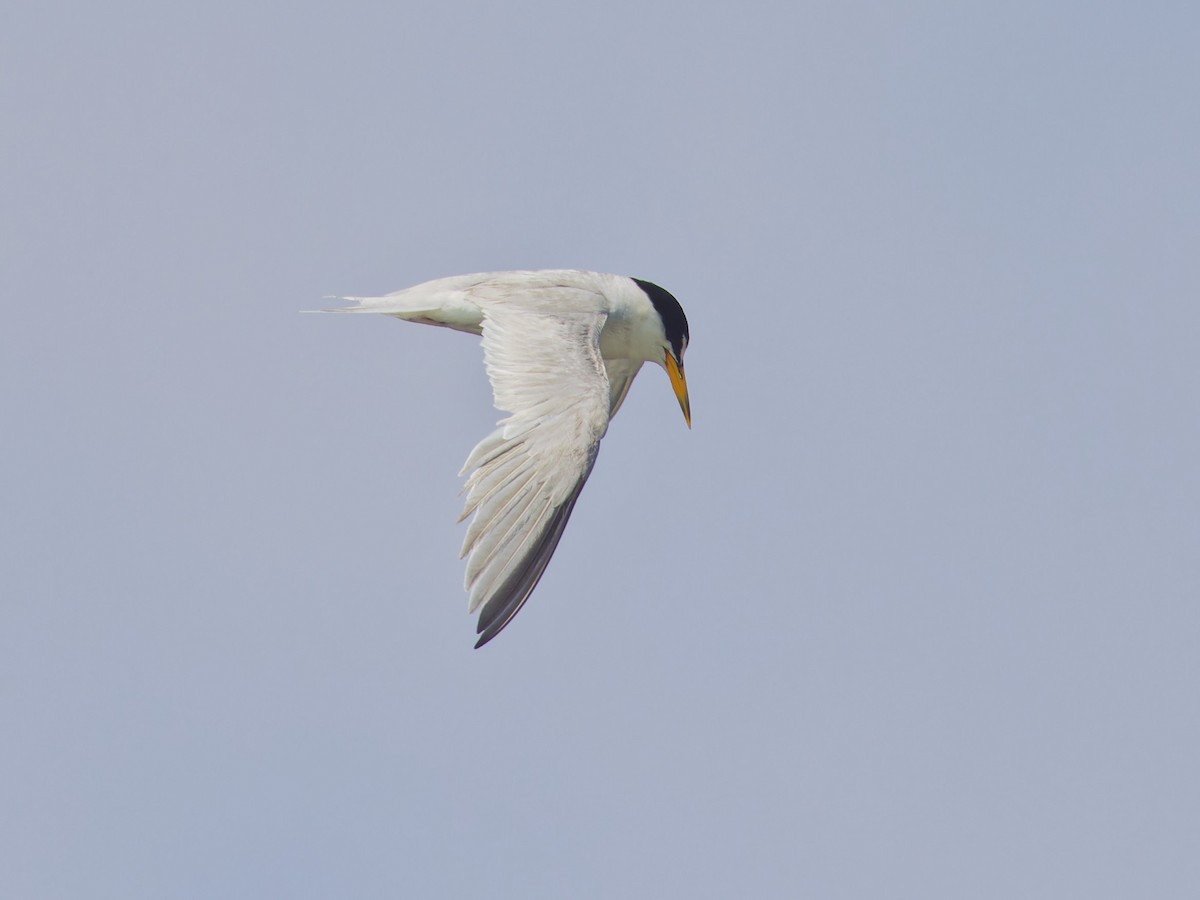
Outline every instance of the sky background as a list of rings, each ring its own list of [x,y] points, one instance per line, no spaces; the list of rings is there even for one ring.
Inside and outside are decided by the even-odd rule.
[[[1192,898],[1200,895],[1200,76],[1200,13],[1193,3],[504,3],[118,3],[10,3],[0,35],[0,723],[0,896],[15,898],[645,897]],[[648,366],[616,420],[556,557],[530,603],[500,638],[479,652],[461,584],[458,466],[496,420],[476,338],[378,318],[301,316],[333,293],[378,294],[451,273],[527,267],[583,267],[653,279],[680,298],[693,330],[687,365],[696,427],[686,430],[665,374]]]

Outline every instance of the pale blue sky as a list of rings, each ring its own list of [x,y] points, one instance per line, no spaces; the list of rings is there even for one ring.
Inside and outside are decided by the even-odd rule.
[[[89,4],[10,6],[0,36],[0,275],[7,313],[0,331],[0,718],[0,897],[29,898],[733,897],[928,898],[1196,897],[1200,891],[1200,363],[1200,12],[1188,3],[567,4]],[[441,274],[541,266],[585,267],[655,279],[679,297],[692,323],[688,368],[696,428],[686,431],[665,375],[647,369],[615,422],[555,560],[527,608],[497,641],[477,653],[461,583],[458,466],[496,419],[475,338],[385,320],[300,316],[329,293],[385,293]]]

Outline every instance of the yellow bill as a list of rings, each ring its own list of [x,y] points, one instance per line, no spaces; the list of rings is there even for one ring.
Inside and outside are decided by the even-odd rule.
[[[691,429],[690,402],[686,380],[682,366],[677,362],[672,354],[668,350],[665,354],[666,367],[675,394],[683,412],[687,426]]]

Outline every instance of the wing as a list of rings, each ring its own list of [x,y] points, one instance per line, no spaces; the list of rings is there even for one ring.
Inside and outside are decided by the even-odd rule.
[[[610,397],[609,420],[614,417],[624,400],[636,376],[640,370],[643,363],[625,359],[609,359],[604,361],[606,372],[610,386]]]
[[[477,648],[491,640],[515,616],[538,583],[560,539],[582,487],[590,473],[609,420],[610,386],[599,350],[599,337],[606,318],[600,295],[576,288],[556,286],[493,300],[481,298],[484,357],[497,408],[512,414],[473,450],[462,471],[472,471],[466,483],[467,502],[462,518],[475,514],[465,537],[462,554],[468,558],[465,586],[469,594],[469,612],[480,610]]]

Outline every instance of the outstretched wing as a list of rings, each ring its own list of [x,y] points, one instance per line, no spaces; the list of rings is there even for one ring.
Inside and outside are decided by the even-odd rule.
[[[465,582],[471,612],[480,611],[477,648],[491,640],[516,615],[540,579],[560,539],[577,498],[590,473],[610,417],[610,387],[598,342],[606,318],[601,295],[575,287],[556,285],[491,297],[479,291],[485,361],[497,408],[512,414],[473,449],[462,471],[468,473],[464,519],[473,514],[461,554],[468,559]]]

